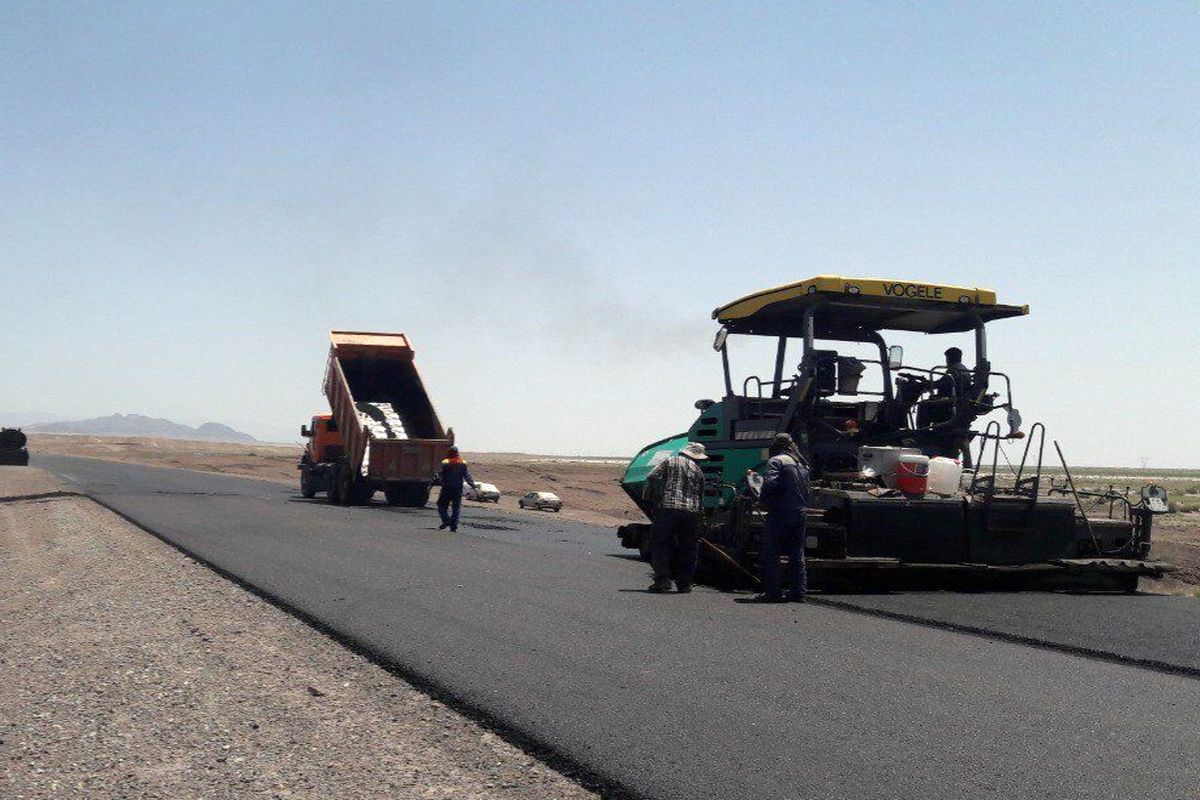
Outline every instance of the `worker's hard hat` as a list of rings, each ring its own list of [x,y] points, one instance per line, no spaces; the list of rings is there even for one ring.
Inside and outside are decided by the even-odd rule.
[[[707,460],[706,448],[702,443],[694,442],[690,442],[681,450],[681,454],[695,460]]]
[[[458,446],[450,445],[447,451],[450,455],[457,455],[459,452]]]
[[[788,433],[784,432],[782,433],[778,433],[774,436],[772,444],[776,446],[783,446],[794,447],[795,445],[794,439]]]

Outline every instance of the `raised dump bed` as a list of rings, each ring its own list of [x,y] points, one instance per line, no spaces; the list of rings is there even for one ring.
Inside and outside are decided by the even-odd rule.
[[[313,416],[311,428],[305,425],[300,432],[310,440],[300,463],[302,493],[308,498],[324,490],[331,502],[349,504],[365,502],[377,491],[383,491],[390,504],[422,506],[427,502],[433,476],[454,435],[443,427],[414,363],[415,350],[404,333],[333,331],[323,387],[330,404],[331,414]]]

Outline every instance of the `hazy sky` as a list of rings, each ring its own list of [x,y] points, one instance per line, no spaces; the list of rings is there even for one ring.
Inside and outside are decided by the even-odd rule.
[[[308,415],[325,408],[320,383],[330,328],[408,331],[438,410],[466,448],[621,455],[691,424],[694,400],[721,393],[710,310],[744,293],[820,273],[892,276],[993,287],[1004,302],[1031,303],[1032,316],[991,326],[993,366],[1011,374],[1025,420],[1044,420],[1075,463],[1200,466],[1196,418],[1200,233],[1200,6],[1193,2],[1136,4],[590,4],[0,3],[0,364],[0,411],[43,411],[74,417],[133,411],[188,422],[223,421],[264,438],[290,440]],[[945,342],[908,336],[908,361],[936,361]],[[742,349],[742,374],[771,369]]]

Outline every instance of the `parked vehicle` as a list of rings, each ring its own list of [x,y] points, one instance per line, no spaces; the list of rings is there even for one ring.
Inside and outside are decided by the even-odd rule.
[[[489,502],[498,503],[502,494],[494,484],[481,482],[477,481],[475,489],[468,486],[465,489],[464,495],[466,499],[482,502]]]
[[[519,507],[525,509],[546,510],[557,512],[561,510],[562,502],[555,494],[547,492],[530,492],[518,500]]]
[[[416,369],[412,344],[404,334],[333,331],[323,387],[333,413],[316,415],[300,431],[308,442],[299,464],[301,494],[309,499],[324,490],[330,502],[345,505],[367,502],[376,491],[383,490],[389,504],[416,507],[424,506],[429,498],[431,481],[446,450],[453,442],[453,432],[443,428]]]
[[[24,433],[20,429],[4,428],[0,430],[0,465],[9,465],[24,466],[28,464],[29,457],[26,445],[27,441]]]

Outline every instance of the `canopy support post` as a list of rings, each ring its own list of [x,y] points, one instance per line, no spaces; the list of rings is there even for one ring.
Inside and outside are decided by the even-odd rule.
[[[976,316],[975,325],[975,335],[976,363],[977,367],[987,361],[987,344],[985,328],[985,322],[980,318]]]
[[[780,336],[778,340],[773,382],[772,394],[772,398],[776,398],[780,397],[787,343],[787,336]]]
[[[727,349],[727,345],[722,345],[721,350],[722,364],[724,373],[725,391],[726,397],[733,397],[733,392],[731,380],[730,367]]]

